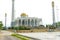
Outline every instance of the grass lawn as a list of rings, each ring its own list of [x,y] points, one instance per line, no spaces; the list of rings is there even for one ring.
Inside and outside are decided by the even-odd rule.
[[[18,38],[21,40],[29,40],[29,38],[27,37],[25,37],[19,34],[12,34],[10,35]]]

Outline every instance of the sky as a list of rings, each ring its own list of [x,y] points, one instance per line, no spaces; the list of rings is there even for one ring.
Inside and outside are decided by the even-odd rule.
[[[52,9],[51,2],[54,1],[55,3],[55,18],[56,22],[59,21],[60,21],[59,17],[60,18],[59,14],[60,16],[59,12],[60,14],[60,0],[15,0],[15,11],[14,9],[15,13],[15,18],[20,17],[21,12],[22,13],[24,13],[28,14],[29,17],[33,17],[42,18],[42,24],[44,25],[48,24],[52,24],[53,20],[52,22]],[[12,10],[12,0],[0,0],[0,21],[2,21],[5,26],[5,13],[7,13],[7,26],[10,26],[11,22],[11,18]]]

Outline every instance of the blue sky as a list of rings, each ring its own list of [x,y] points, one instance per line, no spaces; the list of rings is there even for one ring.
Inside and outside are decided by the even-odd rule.
[[[54,1],[55,3],[55,10],[56,22],[59,21],[60,21],[59,17],[60,18],[59,14],[60,16],[59,12],[60,14],[60,5],[59,7],[60,3],[60,0],[15,0],[15,18],[20,17],[20,14],[24,12],[25,13],[29,15],[29,17],[35,17],[42,18],[43,23],[44,25],[48,24],[52,24],[52,11],[51,2]],[[3,21],[4,26],[5,24],[5,13],[7,13],[7,26],[10,26],[11,20],[12,6],[12,0],[0,0],[0,20]]]

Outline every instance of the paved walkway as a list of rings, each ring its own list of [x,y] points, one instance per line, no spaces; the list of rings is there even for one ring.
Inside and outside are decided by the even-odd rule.
[[[11,36],[9,36],[13,33],[12,32],[6,31],[1,31],[0,36],[0,40],[20,40],[18,38]],[[39,39],[38,39],[30,37],[30,40],[41,40]]]
[[[42,40],[60,40],[60,32],[38,32],[36,33],[20,33],[18,34],[30,37],[35,38]]]
[[[11,33],[12,35],[12,32],[4,31],[3,30],[0,34],[0,40],[20,40],[18,38],[10,36]]]
[[[20,40],[15,37],[9,36],[8,36],[9,35],[5,36],[4,35],[3,40]]]

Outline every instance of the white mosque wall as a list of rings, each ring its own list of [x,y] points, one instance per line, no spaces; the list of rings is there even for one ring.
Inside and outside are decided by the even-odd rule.
[[[41,18],[29,17],[19,17],[15,19],[14,22],[15,25],[13,26],[24,26],[22,25],[27,26],[37,26],[42,25],[42,19]],[[19,19],[21,22],[19,24]],[[28,22],[28,20],[29,20],[29,21]],[[23,23],[23,21],[24,21],[24,22]],[[26,23],[26,21],[27,21],[27,22]]]

